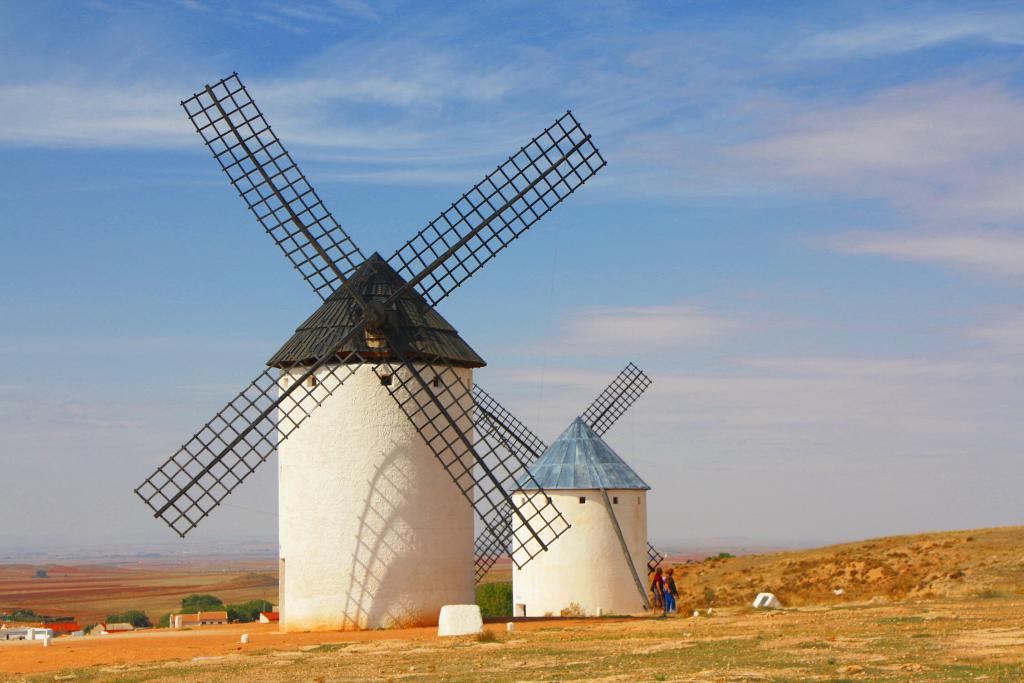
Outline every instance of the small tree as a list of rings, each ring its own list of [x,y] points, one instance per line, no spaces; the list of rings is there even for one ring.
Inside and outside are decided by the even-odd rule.
[[[215,596],[207,594],[192,594],[182,599],[181,604],[182,606],[181,613],[195,613],[203,611],[220,611],[225,609],[224,604],[221,599]]]
[[[123,613],[107,615],[106,623],[130,623],[133,627],[140,628],[151,627],[152,623],[144,612],[137,610],[129,610]]]
[[[260,612],[270,611],[272,608],[272,604],[264,600],[253,600],[240,604],[229,604],[226,608],[229,621],[249,622],[258,620]]]
[[[160,618],[158,622],[159,627],[164,628],[170,628],[170,621],[171,613],[169,612],[163,614]]]

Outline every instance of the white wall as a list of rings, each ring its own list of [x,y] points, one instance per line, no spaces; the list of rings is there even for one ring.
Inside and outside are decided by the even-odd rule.
[[[443,604],[473,602],[473,510],[369,365],[362,366],[279,447],[280,553],[282,561],[281,628],[286,631],[353,629],[435,624]],[[460,380],[471,385],[472,370],[459,369]],[[471,425],[461,425],[468,434]]]
[[[548,490],[548,494],[557,508],[571,525],[570,529],[550,544],[548,550],[537,555],[521,569],[513,568],[513,606],[525,604],[526,616],[558,615],[572,603],[578,604],[586,615],[595,615],[599,607],[605,615],[643,612],[643,601],[636,586],[599,490]],[[612,505],[642,584],[646,582],[647,544],[646,490],[608,490],[609,499],[618,498],[618,504]],[[523,559],[528,542],[514,544],[517,559]],[[517,503],[524,499],[525,493],[516,493],[513,498]],[[581,496],[587,498],[584,504],[578,503]]]

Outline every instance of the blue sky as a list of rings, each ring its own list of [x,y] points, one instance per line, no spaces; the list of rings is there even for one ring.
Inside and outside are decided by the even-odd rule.
[[[734,537],[772,541],[833,540],[932,529],[1021,523],[1024,307],[1020,302],[1024,255],[1024,12],[1013,3],[550,3],[496,2],[458,9],[430,3],[217,3],[0,3],[0,199],[3,203],[0,414],[4,507],[31,508],[46,499],[45,511],[0,530],[0,545],[158,539],[168,531],[146,515],[130,490],[249,379],[317,302],[248,213],[208,155],[177,103],[203,86],[236,70],[338,220],[366,252],[390,253],[493,167],[569,107],[592,134],[610,164],[600,175],[443,304],[441,311],[490,363],[477,379],[546,438],[551,440],[627,360],[636,360],[656,383],[607,439],[652,485],[650,535],[663,541]],[[187,543],[237,536],[274,538],[274,468],[268,465]],[[92,529],[68,528],[67,519],[87,509]]]

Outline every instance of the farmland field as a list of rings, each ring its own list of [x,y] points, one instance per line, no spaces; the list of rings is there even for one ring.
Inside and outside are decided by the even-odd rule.
[[[11,612],[19,608],[30,609],[37,613],[52,616],[74,616],[81,625],[101,621],[109,614],[135,609],[145,612],[154,620],[162,614],[178,608],[182,597],[192,593],[209,593],[221,598],[226,603],[238,603],[262,598],[275,603],[278,589],[275,560],[220,561],[199,559],[192,563],[167,565],[151,561],[126,565],[81,564],[69,565],[0,565],[0,613]],[[39,568],[47,570],[48,578],[34,578]]]

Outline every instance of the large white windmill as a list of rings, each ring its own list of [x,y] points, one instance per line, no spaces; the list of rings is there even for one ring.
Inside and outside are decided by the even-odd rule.
[[[331,215],[283,147],[235,73],[182,102],[185,111],[250,210],[323,301],[248,386],[136,489],[137,495],[181,537],[188,533],[275,451],[279,453],[281,627],[289,631],[364,628],[435,623],[441,605],[473,601],[473,508],[486,531],[495,522],[497,509],[511,506],[510,489],[529,474],[518,456],[474,435],[473,369],[485,364],[434,307],[606,164],[589,137],[569,111],[490,173],[386,260],[375,253],[367,259]],[[514,507],[511,533],[536,539],[537,555],[569,527],[552,504]]]

